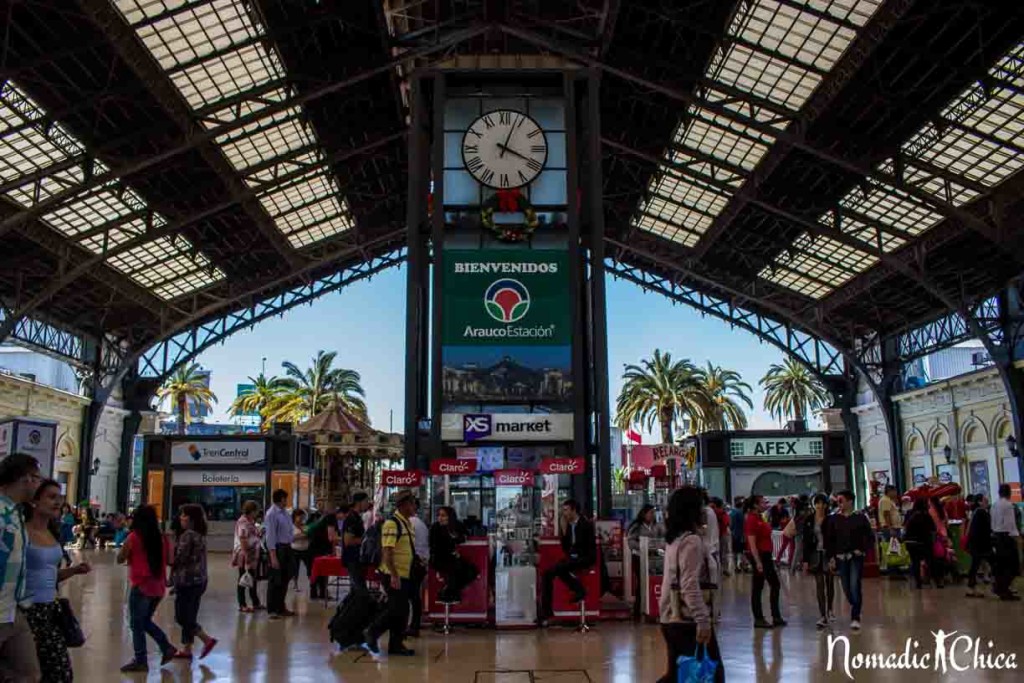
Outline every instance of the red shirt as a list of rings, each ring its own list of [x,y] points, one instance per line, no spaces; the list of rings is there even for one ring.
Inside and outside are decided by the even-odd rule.
[[[772,552],[773,548],[771,533],[771,526],[758,514],[754,512],[748,512],[744,522],[744,537],[754,536],[756,547],[759,553],[764,552]],[[745,542],[745,550],[747,545]]]
[[[151,571],[142,538],[137,532],[132,531],[125,543],[127,550],[127,561],[129,572],[129,581],[132,586],[138,588],[146,597],[161,597],[166,593],[165,570],[170,554],[169,542],[166,537],[162,537],[163,545],[163,555],[160,575],[154,576]]]

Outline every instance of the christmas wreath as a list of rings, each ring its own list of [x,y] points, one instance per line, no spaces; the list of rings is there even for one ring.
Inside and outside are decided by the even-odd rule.
[[[516,188],[515,190],[498,190],[496,194],[486,200],[481,209],[481,223],[483,227],[495,234],[500,240],[510,242],[519,242],[529,239],[539,225],[539,219],[536,211],[525,196]],[[493,216],[497,213],[522,213],[525,219],[524,223],[496,223]]]

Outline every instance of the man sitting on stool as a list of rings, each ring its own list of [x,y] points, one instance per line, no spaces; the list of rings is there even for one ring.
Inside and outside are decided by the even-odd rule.
[[[552,608],[554,581],[556,577],[562,580],[572,593],[574,602],[580,602],[584,599],[585,591],[578,575],[593,566],[596,560],[596,545],[594,525],[580,514],[578,502],[568,499],[561,505],[563,528],[561,544],[565,557],[544,573],[542,583],[541,625],[546,627],[548,619],[553,615]]]

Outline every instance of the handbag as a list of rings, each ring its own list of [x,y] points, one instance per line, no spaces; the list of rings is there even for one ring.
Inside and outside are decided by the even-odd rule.
[[[75,615],[71,606],[70,601],[66,598],[59,598],[57,602],[59,610],[58,619],[58,624],[68,648],[75,648],[83,646],[86,640],[79,621]]]
[[[888,554],[897,556],[901,554],[901,546],[900,542],[896,537],[892,537],[889,541]]]
[[[249,589],[254,587],[255,583],[255,579],[247,568],[240,577],[238,581],[238,585],[243,588]]]
[[[796,538],[797,532],[795,518],[790,518],[789,522],[787,523],[782,532],[786,538]]]
[[[682,655],[677,659],[677,683],[713,683],[719,663],[709,657],[706,646],[704,646],[702,655],[702,646],[698,644],[692,656]]]
[[[933,557],[939,559],[946,559],[947,555],[947,549],[945,544],[941,538],[936,538],[933,542]]]

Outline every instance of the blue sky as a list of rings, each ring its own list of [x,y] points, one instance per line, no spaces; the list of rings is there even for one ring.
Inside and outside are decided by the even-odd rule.
[[[375,427],[388,430],[391,410],[397,432],[403,425],[404,379],[405,269],[396,268],[300,307],[258,325],[251,331],[241,332],[202,354],[197,361],[212,371],[212,388],[219,398],[212,419],[227,422],[227,412],[238,384],[259,373],[264,356],[268,375],[281,373],[281,361],[290,359],[303,369],[319,349],[338,351],[337,365],[361,372],[371,419]],[[736,370],[753,386],[755,409],[749,420],[753,428],[770,428],[778,426],[763,409],[757,382],[770,364],[783,361],[781,351],[713,317],[705,317],[688,306],[676,305],[657,294],[647,293],[630,283],[608,279],[608,310],[610,397],[613,403],[622,385],[621,375],[624,364],[638,362],[658,348],[702,365],[709,361]],[[653,441],[646,433],[644,443]]]

